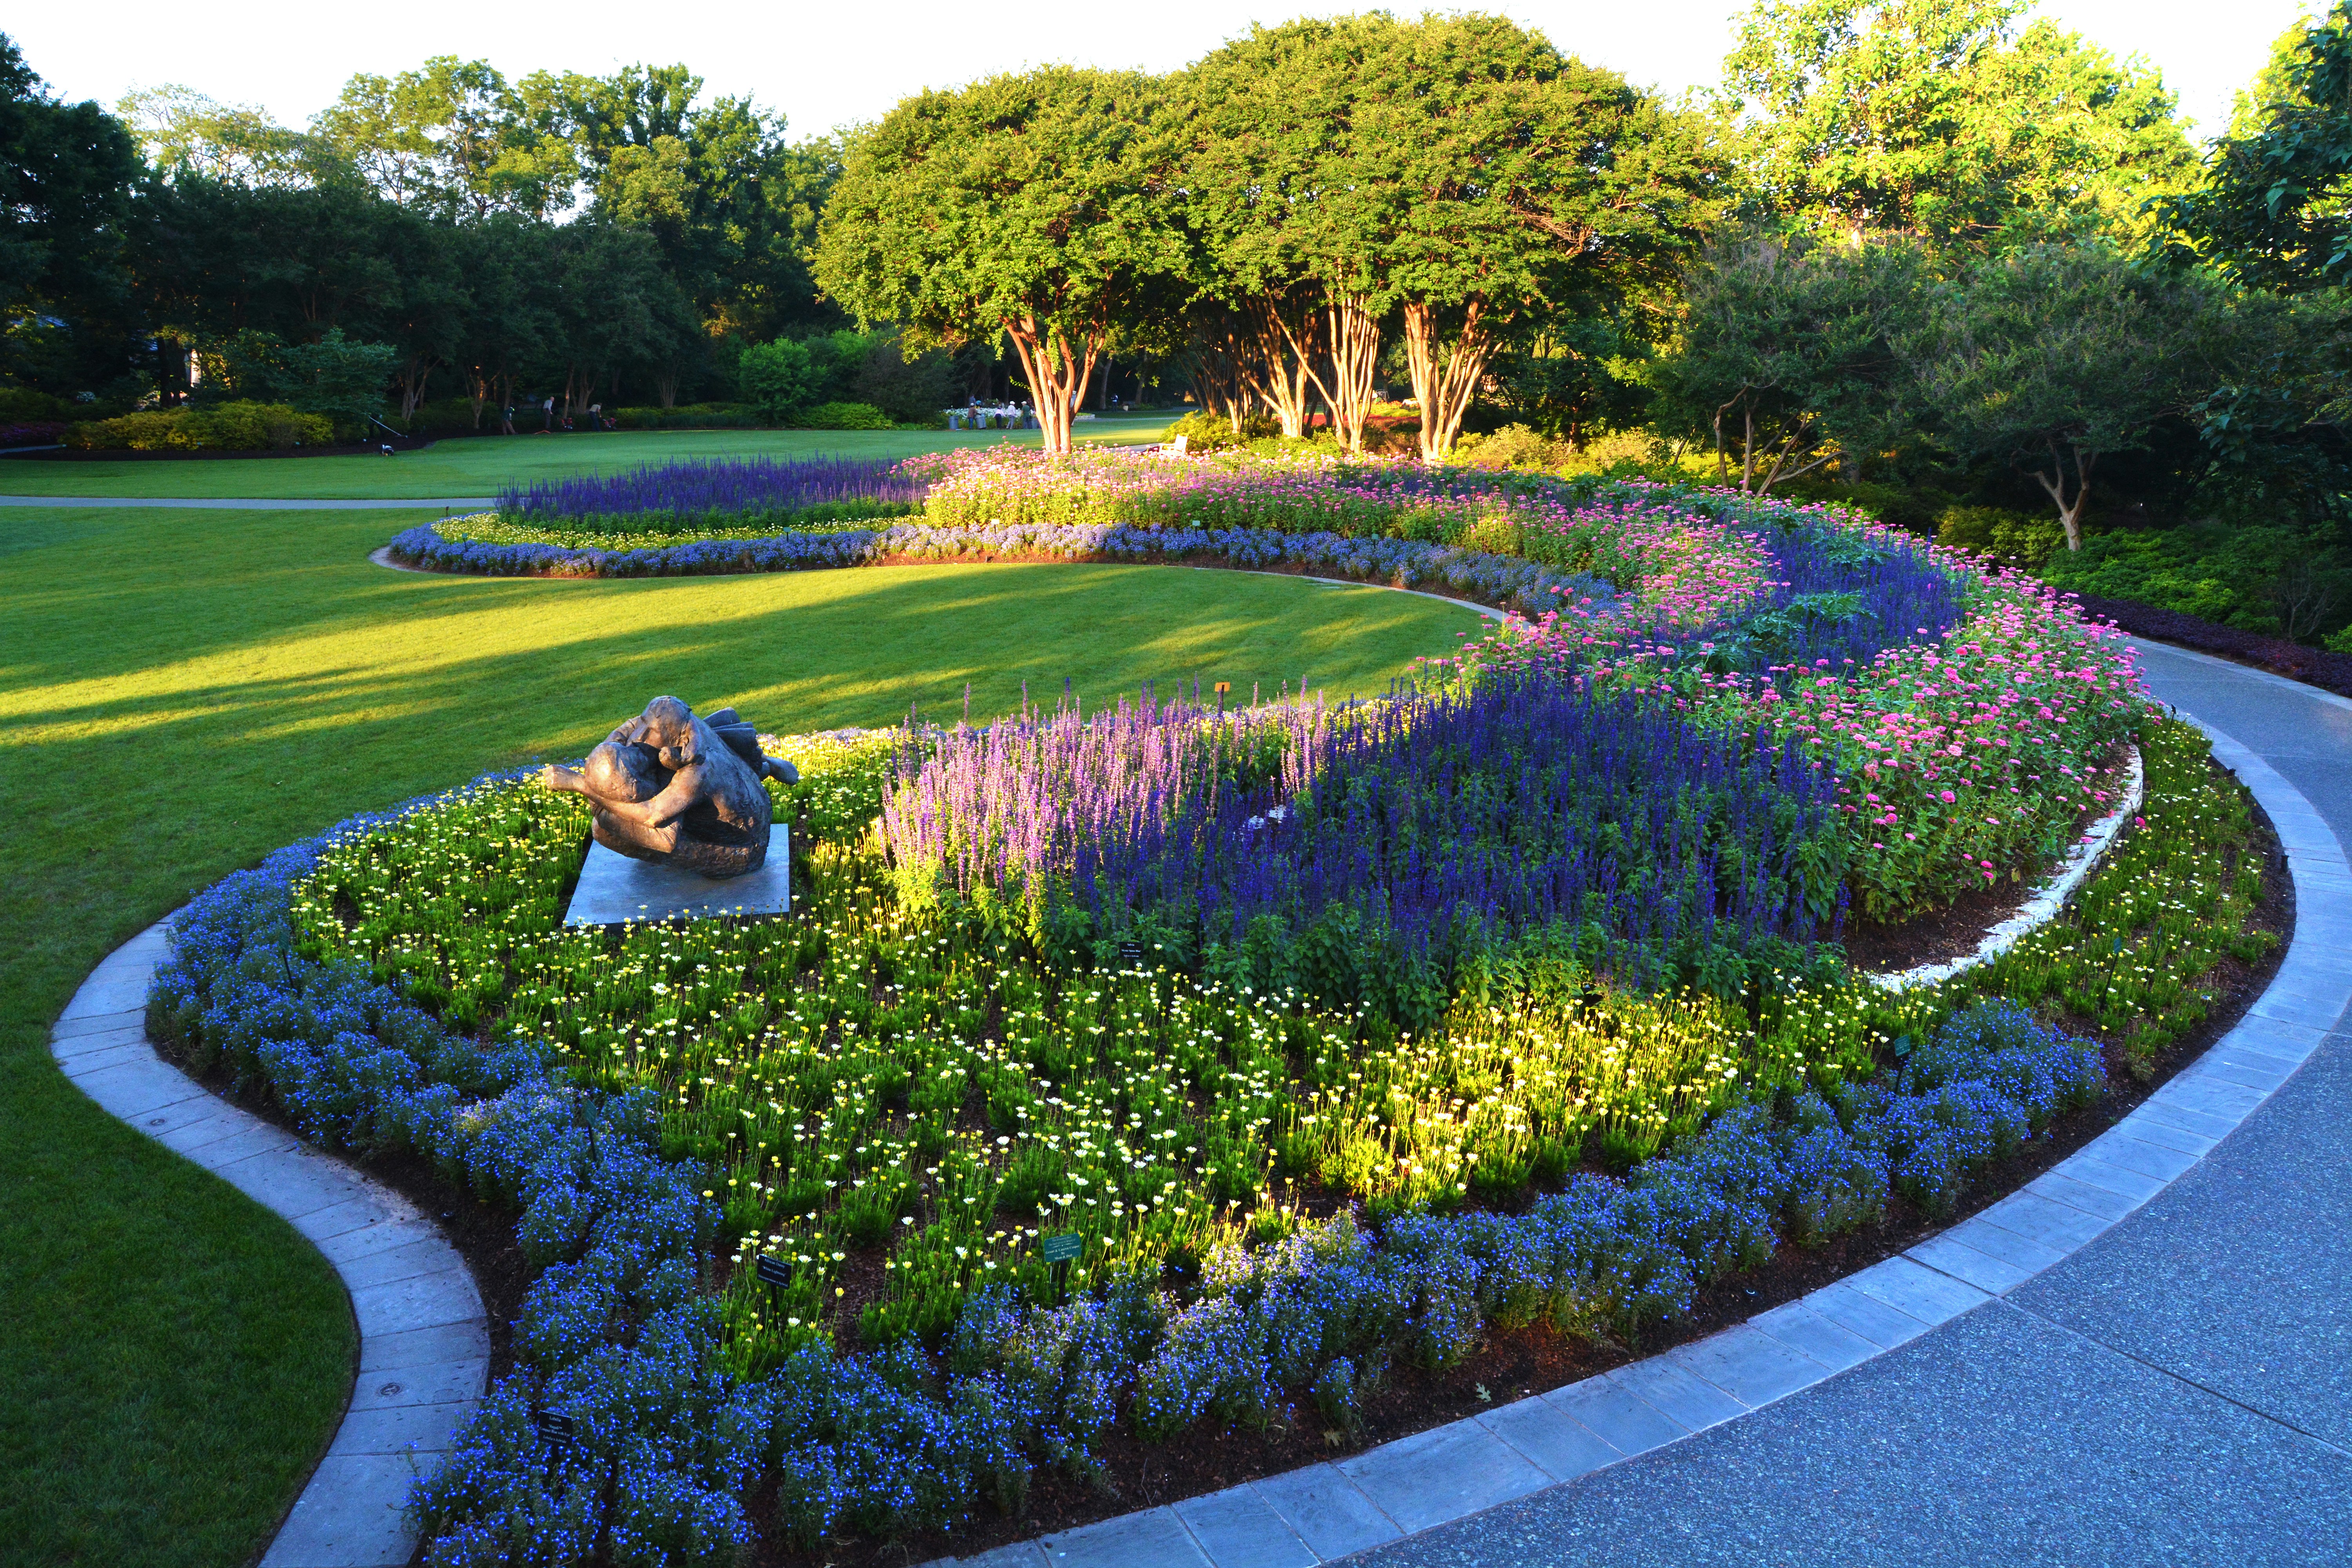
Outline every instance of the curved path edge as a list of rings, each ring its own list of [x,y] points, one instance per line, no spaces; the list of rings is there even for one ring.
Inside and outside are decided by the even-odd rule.
[[[144,1007],[153,971],[168,954],[167,920],[150,928],[103,960],[73,996],[52,1029],[51,1053],[68,1079],[115,1118],[223,1179],[284,1218],[327,1258],[343,1281],[359,1331],[358,1374],[335,1436],[260,1561],[261,1568],[396,1568],[412,1561],[418,1540],[403,1517],[409,1485],[446,1451],[460,1421],[482,1397],[488,1373],[489,1346],[483,1300],[460,1255],[418,1209],[399,1194],[214,1093],[160,1057],[146,1034]]]
[[[2106,1232],[2196,1166],[2302,1066],[2352,1003],[2352,861],[2320,811],[2268,763],[2222,731],[2184,713],[2210,737],[2216,759],[2251,790],[2276,827],[2296,894],[2296,929],[2278,973],[2238,1025],[2106,1132],[2013,1194],[1906,1251],[1707,1338],[1580,1382],[1336,1460],[961,1559],[989,1568],[1305,1568],[1399,1541],[1653,1452],[1805,1390],[2007,1295]]]

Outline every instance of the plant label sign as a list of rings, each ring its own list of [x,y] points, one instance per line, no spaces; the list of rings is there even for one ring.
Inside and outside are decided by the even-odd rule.
[[[536,1426],[539,1436],[551,1446],[562,1446],[572,1442],[576,1431],[574,1417],[543,1410],[536,1417]]]
[[[791,1279],[791,1266],[783,1259],[771,1255],[761,1254],[755,1260],[755,1275],[764,1284],[781,1288],[789,1285]]]
[[[1041,1251],[1044,1258],[1049,1264],[1067,1263],[1077,1258],[1083,1248],[1082,1237],[1075,1234],[1062,1234],[1043,1237]]]
[[[1118,944],[1119,960],[1123,967],[1140,967],[1144,958],[1144,950],[1140,942],[1126,941]]]

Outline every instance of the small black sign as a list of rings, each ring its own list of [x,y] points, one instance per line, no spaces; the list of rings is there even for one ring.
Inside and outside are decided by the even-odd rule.
[[[1049,1264],[1066,1263],[1076,1259],[1083,1250],[1083,1240],[1078,1235],[1066,1233],[1043,1237],[1041,1249],[1043,1258]]]
[[[536,1425],[539,1436],[552,1447],[570,1443],[575,1436],[575,1422],[573,1417],[551,1412],[541,1411],[536,1417]]]
[[[1140,942],[1124,941],[1118,943],[1118,954],[1121,964],[1128,967],[1139,967],[1144,961],[1144,949]]]
[[[759,1281],[772,1286],[783,1287],[791,1284],[792,1273],[791,1265],[784,1259],[770,1255],[759,1255],[755,1263],[755,1272]]]

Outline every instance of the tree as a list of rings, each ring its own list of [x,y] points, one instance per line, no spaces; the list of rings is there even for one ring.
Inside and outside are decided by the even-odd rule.
[[[2081,518],[2101,458],[2139,446],[2160,419],[2180,416],[2226,377],[2228,321],[2224,298],[2210,280],[2196,274],[2151,275],[2106,246],[2043,244],[1988,260],[1938,290],[1929,323],[1909,351],[1909,370],[1937,437],[1963,458],[2001,460],[2032,476],[2052,500],[2071,551],[2081,547]]]
[[[2211,150],[2205,184],[2173,200],[2168,215],[2176,237],[2200,258],[2241,282],[2290,291],[2352,285],[2352,7],[2340,1],[2319,24],[2301,31],[2280,71],[2274,58],[2270,89],[2242,107],[2231,132]]]
[[[1652,347],[1631,331],[1620,316],[1564,314],[1529,319],[1507,338],[1492,368],[1492,396],[1504,410],[1539,433],[1581,446],[1594,428],[1622,429],[1641,423],[1650,392],[1639,376]]]
[[[386,200],[447,216],[479,218],[495,210],[544,216],[571,205],[578,170],[568,142],[531,121],[502,75],[488,62],[444,56],[428,58],[420,68],[390,78],[363,73],[349,79],[337,102],[313,119],[311,134]]]
[[[1073,417],[1110,336],[1154,307],[1154,293],[1186,265],[1182,243],[1169,213],[1174,198],[1142,155],[1158,100],[1151,80],[1137,73],[1055,68],[992,78],[956,91],[927,91],[903,101],[854,143],[824,214],[815,272],[825,291],[866,321],[895,321],[919,347],[1009,338],[1032,393],[1048,451],[1068,452]]]
[[[1304,434],[1310,386],[1330,410],[1342,446],[1360,451],[1379,357],[1381,310],[1363,254],[1328,219],[1347,198],[1347,177],[1340,168],[1354,121],[1358,86],[1391,18],[1372,16],[1258,26],[1182,71],[1171,85],[1165,157],[1181,169],[1186,224],[1193,243],[1194,305],[1188,326],[1197,396],[1242,431],[1249,403],[1262,404],[1291,437]]]
[[[2138,60],[2122,63],[2044,19],[2016,27],[2031,0],[1760,0],[1742,21],[1738,45],[1727,61],[1724,106],[1743,121],[1737,142],[1761,205],[1807,227],[1853,236],[1895,232],[1980,251],[2064,234],[2100,233],[2128,242],[2147,233],[2146,202],[2194,183],[2196,157],[2158,73]]]
[[[1717,243],[1689,273],[1680,340],[1651,373],[1663,419],[1715,442],[1721,476],[1736,453],[1742,492],[1769,494],[1774,486],[1838,460],[1859,461],[1893,445],[1909,428],[1903,348],[1919,331],[1918,305],[1927,271],[1918,247],[1899,243],[1854,247],[1750,235]]]
[[[1706,214],[1708,176],[1696,122],[1666,111],[1612,73],[1562,57],[1541,37],[1500,17],[1433,16],[1391,31],[1362,83],[1350,156],[1352,184],[1385,199],[1355,204],[1366,249],[1385,253],[1387,283],[1400,305],[1412,384],[1421,414],[1420,455],[1433,463],[1445,457],[1509,323],[1526,312],[1549,317],[1617,299],[1645,282],[1664,281],[1697,243],[1697,225]]]
[[[122,224],[143,170],[133,141],[125,129],[93,102],[66,104],[50,96],[7,36],[0,34],[0,321],[6,328],[0,371],[68,393],[116,381],[123,375],[134,324],[130,321],[128,280],[121,258]]]

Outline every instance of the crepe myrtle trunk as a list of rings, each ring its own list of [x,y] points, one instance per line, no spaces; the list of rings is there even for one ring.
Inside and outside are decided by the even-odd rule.
[[[2080,521],[2091,476],[2100,454],[2096,450],[2085,451],[2079,440],[2054,433],[2044,437],[2050,458],[2050,473],[2044,474],[2038,465],[2029,471],[2050,497],[2057,511],[2069,552],[2080,550],[2082,540]],[[2071,453],[2074,470],[2071,484],[2071,500],[2067,458]]]
[[[1302,312],[1287,310],[1282,299],[1270,295],[1253,300],[1246,314],[1251,325],[1251,351],[1244,363],[1254,390],[1287,437],[1297,438],[1306,433],[1312,365],[1322,356],[1325,320],[1321,312],[1311,309]]]
[[[1090,333],[1076,346],[1061,333],[1040,326],[1033,316],[1006,322],[1006,331],[1013,345],[1035,403],[1045,451],[1065,456],[1071,450],[1073,416],[1082,404],[1103,343],[1101,334]]]
[[[1403,320],[1411,377],[1421,415],[1419,454],[1423,464],[1442,462],[1450,453],[1468,407],[1496,349],[1496,340],[1483,320],[1483,303],[1474,299],[1465,307],[1463,325],[1449,347],[1442,342],[1437,310],[1426,301],[1410,301],[1404,306]]]
[[[1297,330],[1285,322],[1285,331],[1306,373],[1331,414],[1335,430],[1345,451],[1360,455],[1363,449],[1363,433],[1369,415],[1381,346],[1380,324],[1364,296],[1334,291],[1321,312],[1329,377],[1327,382]]]

